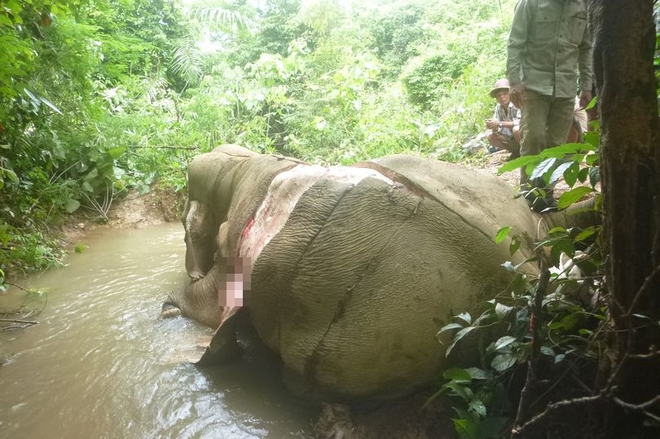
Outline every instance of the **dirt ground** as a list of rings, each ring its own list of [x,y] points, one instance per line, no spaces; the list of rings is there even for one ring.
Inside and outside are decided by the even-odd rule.
[[[99,212],[81,209],[65,221],[63,229],[65,240],[69,244],[74,243],[80,237],[97,227],[120,228],[138,228],[168,222],[178,221],[185,201],[185,192],[177,193],[173,191],[156,187],[142,195],[135,191],[131,192],[124,196],[114,200],[107,213],[107,221],[101,218]]]

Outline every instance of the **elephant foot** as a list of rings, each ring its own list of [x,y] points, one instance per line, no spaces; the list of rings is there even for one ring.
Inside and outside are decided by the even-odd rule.
[[[162,306],[161,314],[161,318],[173,318],[178,317],[182,315],[181,309],[171,303],[165,302]]]
[[[210,343],[202,357],[196,364],[200,366],[210,366],[234,361],[242,357],[243,350],[238,343],[236,331],[237,325],[243,313],[243,308],[236,308],[236,310],[224,319],[216,330]]]
[[[319,419],[314,426],[314,432],[316,439],[356,439],[352,422],[350,416],[350,410],[348,406],[340,404],[333,404],[323,403]]]

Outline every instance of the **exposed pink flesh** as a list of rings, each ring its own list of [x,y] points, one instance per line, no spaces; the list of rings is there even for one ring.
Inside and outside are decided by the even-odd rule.
[[[376,178],[391,184],[395,183],[376,171],[368,168],[336,167],[327,167],[304,165],[299,165],[277,175],[272,181],[267,194],[262,204],[257,210],[252,220],[250,220],[243,231],[238,248],[238,257],[249,258],[250,263],[253,264],[269,241],[282,229],[301,196],[315,183],[322,179],[328,179],[355,185],[367,177]]]

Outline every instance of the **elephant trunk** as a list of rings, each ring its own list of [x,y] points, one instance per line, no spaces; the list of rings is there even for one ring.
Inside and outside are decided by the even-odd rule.
[[[161,315],[163,317],[173,317],[181,315],[195,320],[204,325],[214,329],[218,327],[221,321],[220,310],[218,304],[218,289],[220,276],[217,268],[213,267],[202,279],[188,279],[183,286],[170,292],[167,299],[163,305]]]

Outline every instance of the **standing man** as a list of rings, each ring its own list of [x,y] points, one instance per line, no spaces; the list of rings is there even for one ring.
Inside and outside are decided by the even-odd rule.
[[[536,155],[546,148],[565,143],[571,126],[577,89],[578,71],[580,84],[580,105],[583,109],[591,100],[592,80],[592,63],[591,38],[587,23],[587,11],[586,0],[520,0],[516,6],[509,38],[507,54],[507,76],[510,83],[510,98],[514,105],[522,110],[521,129],[521,155]],[[550,188],[543,188],[543,182],[533,181],[530,186],[539,188],[533,197],[525,196],[536,211],[555,205]],[[521,171],[521,192],[529,189],[527,176],[524,167]]]

